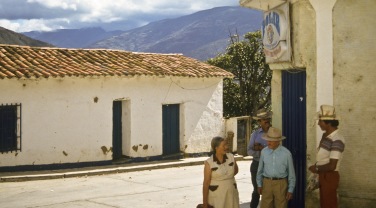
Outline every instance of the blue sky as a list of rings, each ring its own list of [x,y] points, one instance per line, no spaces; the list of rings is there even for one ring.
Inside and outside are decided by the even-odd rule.
[[[49,31],[59,29],[75,29],[89,27],[101,27],[106,30],[126,30],[145,25],[150,22],[168,18],[173,18],[216,7],[225,6],[239,6],[238,0],[142,0],[1,0],[0,7],[0,26],[16,32],[39,31]]]

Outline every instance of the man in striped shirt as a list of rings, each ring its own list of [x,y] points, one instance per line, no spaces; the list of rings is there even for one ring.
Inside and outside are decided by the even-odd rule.
[[[338,129],[339,123],[339,118],[335,111],[335,107],[328,105],[322,105],[318,114],[318,124],[324,132],[318,148],[318,152],[316,157],[316,161],[315,165],[310,166],[309,169],[310,171],[319,175],[320,201],[320,208],[338,208],[337,190],[339,183],[339,168],[345,146],[345,142],[344,137],[340,134]]]

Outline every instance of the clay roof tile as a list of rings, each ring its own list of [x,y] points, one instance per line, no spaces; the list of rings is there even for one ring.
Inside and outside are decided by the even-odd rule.
[[[200,77],[234,77],[231,73],[219,68],[179,54],[138,53],[118,50],[98,49],[75,49],[53,48],[23,47],[25,46],[4,45],[0,45],[0,79],[17,77],[22,78],[43,77],[47,78],[52,77],[77,76],[136,76],[140,75],[153,76],[158,76],[162,75],[169,76]]]

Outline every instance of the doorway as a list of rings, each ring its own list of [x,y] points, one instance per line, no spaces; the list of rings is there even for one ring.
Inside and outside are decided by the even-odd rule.
[[[163,144],[163,155],[170,155],[180,153],[180,141],[179,143],[180,137],[180,109],[180,105],[178,104],[171,104],[167,105],[163,105],[162,108],[162,114]]]
[[[113,142],[112,146],[113,156],[113,160],[120,159],[122,156],[122,101],[113,101]]]
[[[289,208],[299,208],[305,206],[306,164],[306,71],[282,71],[282,130],[287,139],[283,141],[283,145],[292,152],[296,177],[296,185],[293,198],[289,203]]]

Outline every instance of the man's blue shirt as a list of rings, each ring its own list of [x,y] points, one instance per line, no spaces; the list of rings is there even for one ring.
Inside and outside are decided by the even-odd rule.
[[[251,136],[250,141],[247,147],[247,151],[248,155],[253,157],[253,160],[259,161],[261,151],[257,151],[253,150],[254,145],[255,143],[259,143],[264,146],[267,146],[267,141],[262,138],[262,137],[264,134],[265,133],[262,128],[259,128],[259,129],[253,132]]]
[[[263,183],[263,177],[267,177],[271,178],[274,177],[279,178],[283,178],[288,177],[288,192],[293,193],[295,186],[296,180],[295,173],[292,156],[289,150],[281,145],[275,150],[268,148],[264,148],[261,152],[261,156],[256,178],[258,187],[262,187]]]

